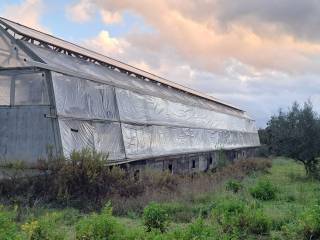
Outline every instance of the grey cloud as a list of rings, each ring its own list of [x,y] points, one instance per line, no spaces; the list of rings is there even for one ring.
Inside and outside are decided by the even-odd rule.
[[[316,41],[320,41],[320,32],[318,31],[320,22],[320,1],[316,0],[267,0],[269,1],[261,0],[217,0],[216,9],[214,12],[220,23],[225,26],[231,23],[240,22],[251,27],[258,32],[262,34],[268,24],[273,24],[273,25],[278,33],[285,32],[292,34],[297,38]]]
[[[314,42],[310,44],[306,39],[317,40],[320,35],[315,29],[319,24],[320,2],[315,1],[279,0],[264,1],[260,0],[214,0],[200,1],[167,0],[155,1],[153,6],[146,1],[136,2],[115,2],[108,4],[104,1],[95,0],[100,6],[114,12],[128,10],[143,17],[146,23],[151,25],[155,31],[151,33],[140,32],[135,30],[122,37],[130,45],[120,54],[110,56],[135,65],[143,62],[148,65],[148,70],[174,81],[209,94],[243,108],[256,120],[259,127],[263,127],[272,114],[276,113],[280,107],[285,108],[290,105],[296,100],[302,102],[310,98],[315,101],[315,107],[320,105],[320,94],[319,61],[320,45]],[[171,17],[172,22],[163,23],[165,16]],[[245,26],[244,31],[237,29],[233,34],[234,26],[240,27]],[[161,15],[157,6],[168,11]],[[202,35],[198,28],[206,26],[200,30],[212,35]],[[251,34],[248,28],[254,31],[257,35]]]

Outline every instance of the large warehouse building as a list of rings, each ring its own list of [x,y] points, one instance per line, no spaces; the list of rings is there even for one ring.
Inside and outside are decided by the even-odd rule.
[[[178,172],[193,169],[206,170],[215,164],[216,151],[224,148],[231,158],[238,158],[252,154],[254,148],[260,144],[254,120],[250,119],[243,110],[206,95],[81,47],[0,17],[0,161],[23,160],[32,165],[39,159],[47,157],[49,148],[56,155],[68,156],[71,151],[89,148],[109,154],[110,164],[146,165]]]

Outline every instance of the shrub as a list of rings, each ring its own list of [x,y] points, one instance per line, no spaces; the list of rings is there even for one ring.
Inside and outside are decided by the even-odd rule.
[[[56,177],[54,182],[57,189],[57,197],[62,200],[67,200],[71,199],[75,196],[80,195],[91,196],[99,194],[101,191],[102,184],[104,183],[103,172],[107,172],[107,156],[88,149],[84,149],[79,152],[73,151],[70,156],[70,159],[64,159],[60,162],[56,163],[51,170]]]
[[[286,224],[281,227],[281,232],[278,233],[277,235],[278,235],[276,239],[283,239],[298,240],[302,240],[303,238],[301,234],[302,231],[298,221],[296,220],[293,221]]]
[[[239,192],[243,187],[243,186],[239,181],[233,180],[229,180],[226,184],[226,190],[231,191],[235,193]]]
[[[222,199],[218,202],[216,206],[212,211],[212,216],[214,220],[215,221],[221,226],[224,233],[234,233],[238,232],[240,225],[242,225],[242,218],[241,220],[242,215],[245,211],[245,203],[237,199]]]
[[[23,224],[21,228],[29,240],[41,240],[45,239],[52,240],[50,239],[57,240],[61,240],[65,239],[66,235],[65,231],[62,227],[58,227],[58,221],[60,220],[61,214],[56,212],[52,212],[54,213],[48,213],[44,216],[40,217],[39,220],[33,220],[26,222],[28,223]]]
[[[222,201],[217,204],[216,208],[212,211],[212,215],[214,219],[222,228],[223,232],[240,238],[244,238],[248,233],[255,234],[265,234],[269,232],[271,227],[271,221],[264,214],[261,209],[257,209],[253,206],[250,206],[246,203],[240,200],[236,199],[222,199]]]
[[[216,157],[218,157],[217,162],[217,166],[218,168],[222,168],[225,167],[228,163],[228,159],[226,151],[222,149],[219,149],[217,152],[218,156]]]
[[[221,199],[219,203],[217,205],[215,209],[219,214],[223,214],[227,216],[232,215],[236,215],[245,211],[245,204],[243,201],[236,199],[230,199],[226,198],[228,199]]]
[[[153,229],[158,229],[162,232],[165,232],[168,219],[168,215],[166,210],[159,204],[151,202],[148,206],[144,208],[143,214],[143,218],[144,224],[147,229],[147,231],[151,231]]]
[[[270,151],[270,147],[266,145],[261,145],[257,150],[257,156],[262,157],[269,157],[271,153]]]
[[[303,231],[304,238],[309,239],[319,239],[320,237],[320,205],[315,205],[306,211],[303,215],[300,221],[301,227]]]
[[[250,210],[247,216],[248,231],[251,233],[258,234],[265,234],[269,232],[271,227],[271,220],[260,210],[252,210],[251,212]]]
[[[14,218],[15,213],[7,211],[1,206],[0,207],[0,239],[3,240],[10,240],[19,239],[19,235],[16,224],[15,225]]]
[[[76,225],[76,240],[97,240],[114,239],[114,235],[122,232],[120,229],[120,225],[112,215],[112,209],[110,204],[107,204],[103,209],[101,213],[99,214],[94,213],[80,220]]]
[[[188,205],[184,204],[180,202],[170,202],[168,203],[162,203],[161,205],[165,210],[168,215],[168,217],[169,221],[183,223],[190,223],[192,220],[192,218],[197,217],[201,211],[202,210],[196,209],[199,210],[195,212],[193,208]]]
[[[282,226],[281,231],[280,235],[284,238],[281,239],[303,240],[313,240],[320,239],[320,205],[318,204],[309,208],[302,214],[301,214],[299,218]]]
[[[104,200],[112,194],[127,198],[136,196],[140,194],[144,191],[144,184],[134,181],[134,179],[130,178],[126,172],[118,167],[109,168],[107,160],[108,156],[90,149],[83,149],[80,151],[73,151],[69,159],[53,159],[47,162],[42,161],[40,168],[49,170],[50,174],[46,174],[32,179],[33,193],[34,197],[41,195],[47,196],[47,201],[50,202],[56,201],[60,204],[69,205],[80,208],[90,208],[99,209],[103,204]]]
[[[198,218],[196,221],[188,225],[188,226],[180,235],[183,240],[196,239],[198,240],[215,239],[216,234],[212,226],[207,226],[202,218]]]
[[[161,172],[156,170],[146,169],[147,170],[142,173],[141,181],[149,185],[150,188],[155,188],[160,190],[161,191],[172,191],[176,190],[178,183],[179,176],[173,174],[168,171]]]
[[[254,198],[267,201],[267,200],[271,200],[275,199],[277,190],[272,184],[270,181],[266,180],[260,180],[255,186],[250,189],[250,193]]]

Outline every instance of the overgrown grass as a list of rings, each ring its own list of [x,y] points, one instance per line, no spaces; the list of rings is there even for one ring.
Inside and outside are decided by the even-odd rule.
[[[133,207],[123,210],[121,218],[108,204],[100,211],[91,213],[86,213],[70,208],[60,210],[34,206],[30,208],[18,209],[13,205],[0,208],[0,239],[121,239],[151,240],[156,239],[180,240],[203,239],[235,239],[289,239],[296,240],[311,239],[320,239],[320,185],[317,181],[306,178],[303,166],[289,159],[275,158],[271,169],[259,167],[248,160],[248,165],[242,164],[227,166],[215,174],[201,175],[192,179],[178,178],[173,180],[169,177],[151,176],[154,180],[148,180],[161,194],[156,194],[146,199],[158,202],[149,204],[146,200],[143,204],[137,204],[138,208]],[[130,197],[126,200],[131,204],[142,199],[138,196],[135,200]],[[186,189],[187,183],[191,184],[191,194],[188,196]],[[200,185],[202,180],[205,184],[197,193],[195,188]],[[263,197],[258,197],[252,189],[258,190]],[[111,205],[119,205],[116,201],[114,197]],[[234,176],[235,169],[243,169]],[[215,187],[208,187],[211,179]],[[232,181],[226,177],[227,173],[231,175]],[[255,171],[245,170],[255,168]],[[125,209],[129,204],[122,207]],[[171,199],[166,198],[171,195]]]

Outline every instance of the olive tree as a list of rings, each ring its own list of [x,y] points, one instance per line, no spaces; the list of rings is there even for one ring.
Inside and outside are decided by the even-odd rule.
[[[263,133],[269,136],[264,136],[267,140],[266,144],[268,144],[272,153],[289,157],[304,164],[307,175],[319,178],[320,175],[319,170],[320,144],[320,123],[318,115],[313,109],[311,102],[309,101],[302,106],[295,102],[287,112],[280,110],[278,114],[272,117],[267,124],[267,127]]]

